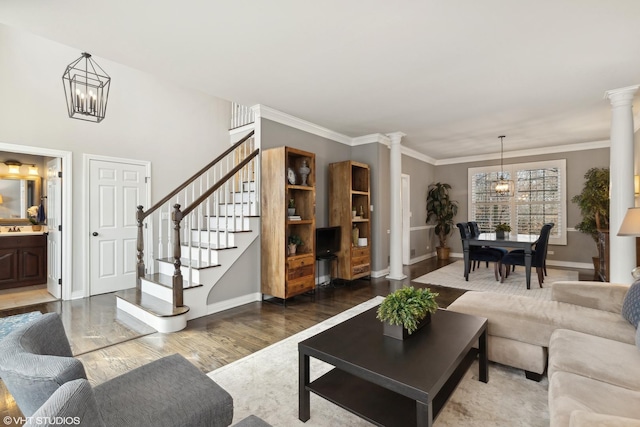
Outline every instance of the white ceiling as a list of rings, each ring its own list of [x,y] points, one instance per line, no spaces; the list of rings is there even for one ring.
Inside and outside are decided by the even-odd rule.
[[[223,1],[205,0],[109,0],[101,2],[82,0],[1,0],[0,9],[1,22],[126,65],[166,77],[215,96],[248,105],[263,104],[352,137],[376,133],[405,132],[404,145],[437,160],[499,152],[499,135],[507,135],[504,152],[606,140],[609,136],[610,106],[603,96],[605,91],[640,83],[640,0],[403,0],[323,0]]]

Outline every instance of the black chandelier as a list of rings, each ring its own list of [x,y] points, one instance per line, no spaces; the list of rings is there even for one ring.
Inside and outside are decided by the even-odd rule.
[[[494,182],[493,188],[496,195],[502,197],[509,197],[514,195],[514,180],[505,179],[505,176],[503,166],[503,138],[505,138],[504,135],[498,137],[501,141],[500,173],[498,177],[498,180]]]
[[[101,67],[91,58],[91,54],[83,52],[80,58],[68,65],[62,77],[69,117],[82,120],[100,123],[105,117],[111,79]]]

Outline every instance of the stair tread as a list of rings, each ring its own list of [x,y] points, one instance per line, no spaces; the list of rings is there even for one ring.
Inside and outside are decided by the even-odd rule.
[[[241,217],[238,215],[204,215],[204,217],[215,218],[229,218],[234,217],[238,219],[240,219]],[[242,215],[242,218],[255,218],[259,218],[261,216],[257,215]]]
[[[173,289],[173,276],[157,273],[153,274],[147,274],[142,278],[146,280],[167,288]],[[204,285],[194,282],[190,283],[188,279],[183,277],[183,289],[187,289],[200,287]]]
[[[211,264],[204,262],[201,261],[199,265],[200,266],[192,265],[192,268],[196,270],[200,270],[208,268],[218,267],[221,265],[219,264]],[[180,258],[181,264],[183,266],[189,266],[189,262],[193,261],[188,258]],[[166,262],[172,264],[174,263],[174,258],[172,257],[170,258],[162,258],[157,260],[161,262]]]
[[[246,230],[242,229],[243,230],[237,230],[233,229],[233,230],[223,228],[221,229],[217,228],[213,229],[213,227],[211,230],[203,229],[197,230],[199,229],[191,229],[191,231],[195,231],[208,232],[208,231],[215,232],[237,233],[253,232],[251,231],[254,231],[250,229]]]
[[[158,317],[172,317],[181,315],[189,311],[189,307],[185,306],[179,307],[173,307],[173,304],[143,292],[135,288],[115,292],[116,298],[120,298]]]
[[[192,242],[191,248],[195,248],[206,249],[217,250],[221,250],[234,249],[238,247],[236,246],[222,246],[218,247],[217,248],[215,244],[210,244],[202,243],[200,244],[196,242]],[[181,244],[182,247],[187,248],[188,248],[188,244]]]

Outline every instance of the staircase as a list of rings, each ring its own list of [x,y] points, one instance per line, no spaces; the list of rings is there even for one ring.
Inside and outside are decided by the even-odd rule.
[[[138,225],[137,250],[136,287],[116,293],[118,309],[130,314],[161,332],[174,332],[184,328],[188,320],[211,314],[210,306],[207,301],[212,289],[229,269],[249,247],[259,234],[259,170],[258,153],[252,131],[149,209],[138,206],[137,217]]]

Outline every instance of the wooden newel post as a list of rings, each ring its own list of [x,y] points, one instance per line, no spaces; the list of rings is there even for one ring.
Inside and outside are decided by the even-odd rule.
[[[181,204],[175,204],[172,214],[172,220],[174,224],[173,231],[173,241],[174,271],[172,284],[173,286],[173,295],[174,307],[183,307],[183,279],[181,271],[181,262],[180,225],[183,215],[180,209]]]
[[[139,205],[137,208],[136,217],[138,230],[137,231],[137,257],[136,280],[136,287],[139,291],[141,288],[141,279],[145,274],[145,266],[143,258],[144,256],[143,225],[144,217],[143,206]]]

